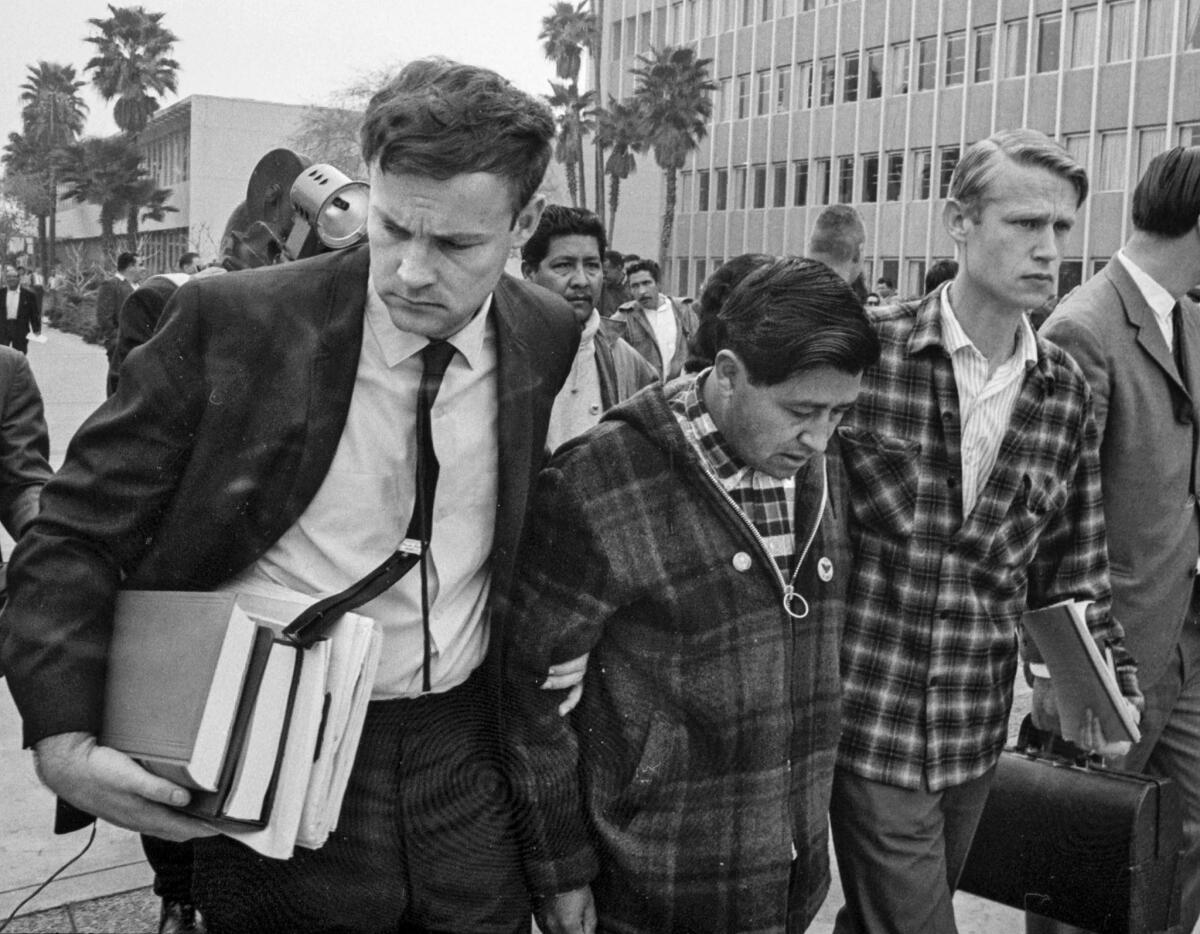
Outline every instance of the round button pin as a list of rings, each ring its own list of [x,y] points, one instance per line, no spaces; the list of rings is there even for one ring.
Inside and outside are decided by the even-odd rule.
[[[740,572],[745,572],[749,570],[752,564],[752,560],[749,554],[743,552],[739,552],[734,555],[732,561],[733,567]]]
[[[822,556],[818,562],[818,575],[821,581],[828,582],[833,579],[834,571],[832,562],[828,557]]]

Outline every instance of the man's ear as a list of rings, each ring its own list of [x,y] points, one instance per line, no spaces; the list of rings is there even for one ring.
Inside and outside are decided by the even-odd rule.
[[[537,227],[546,203],[546,197],[541,194],[535,194],[523,208],[517,213],[512,232],[512,246],[519,249],[532,235]]]
[[[966,239],[968,233],[974,224],[969,212],[957,199],[947,199],[944,204],[943,211],[943,223],[948,235],[960,246]]]
[[[536,270],[532,265],[526,262],[522,261],[521,266],[521,272],[523,277],[527,280],[532,280]]]
[[[730,349],[724,348],[718,352],[713,362],[710,379],[714,380],[719,393],[727,396],[744,376],[744,365],[738,356]]]

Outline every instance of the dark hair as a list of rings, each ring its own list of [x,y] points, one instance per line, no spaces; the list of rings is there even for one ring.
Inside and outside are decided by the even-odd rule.
[[[889,288],[895,288],[894,282],[889,278],[881,276],[876,280],[876,284],[883,284]]]
[[[604,262],[611,265],[622,266],[626,258],[619,252],[615,250],[609,249],[605,251],[603,256]]]
[[[1000,131],[971,145],[955,167],[950,182],[949,197],[957,201],[966,213],[977,217],[989,197],[989,191],[996,169],[1006,158],[1018,164],[1041,167],[1070,182],[1077,192],[1076,208],[1082,205],[1088,194],[1087,171],[1073,159],[1063,146],[1039,131],[1025,128]]]
[[[185,252],[180,257],[177,264],[178,268],[182,269],[189,264],[194,263],[199,259],[199,254],[195,252]]]
[[[944,282],[954,279],[958,271],[958,262],[951,259],[941,259],[931,264],[927,270],[924,279],[924,291],[927,295]]]
[[[363,160],[369,166],[377,160],[380,170],[387,173],[412,173],[442,180],[468,172],[488,172],[503,177],[511,186],[515,215],[527,204],[541,185],[551,154],[554,123],[548,106],[522,91],[491,70],[438,58],[426,58],[409,63],[369,101],[360,135]]]
[[[1132,219],[1135,228],[1144,232],[1170,238],[1180,237],[1196,226],[1200,213],[1200,146],[1173,148],[1154,157],[1135,188],[1132,199]]]
[[[627,278],[638,272],[648,272],[657,285],[660,281],[660,268],[656,261],[648,259],[640,259],[626,266],[625,271]]]
[[[817,257],[828,257],[838,263],[850,262],[858,258],[866,238],[865,228],[860,215],[853,207],[843,204],[835,204],[824,209],[817,218],[809,243],[808,254]]]
[[[685,372],[698,372],[711,365],[715,357],[714,334],[717,316],[732,289],[754,270],[773,261],[773,256],[760,253],[746,253],[732,258],[715,270],[704,283],[695,309],[699,322],[688,347],[689,357],[683,368]]]
[[[122,272],[137,263],[137,254],[128,251],[124,251],[118,254],[116,266],[118,272]]]
[[[607,239],[603,226],[596,214],[586,209],[559,205],[547,205],[534,232],[522,247],[521,252],[522,261],[533,267],[539,266],[547,256],[552,238],[559,236],[578,235],[593,237],[597,241],[598,253],[602,256],[606,253]]]
[[[856,375],[879,360],[880,343],[859,301],[842,278],[824,264],[814,260],[790,257],[773,260],[751,271],[730,292],[717,315],[712,344],[715,350],[729,349],[742,360],[754,385],[775,385],[803,371],[825,366]]]

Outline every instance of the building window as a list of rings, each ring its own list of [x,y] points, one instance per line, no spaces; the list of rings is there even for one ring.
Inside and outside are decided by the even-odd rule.
[[[774,0],[760,0],[760,22],[768,22],[774,18]]]
[[[901,151],[887,154],[887,169],[885,197],[887,201],[900,201],[902,194],[904,163],[904,155]]]
[[[966,33],[960,32],[946,36],[946,58],[944,82],[946,86],[952,86],[964,83],[966,63]]]
[[[641,14],[639,18],[639,34],[641,47],[646,48],[650,46],[652,42],[650,33],[651,25],[651,13],[648,11]]]
[[[752,25],[755,4],[755,0],[741,0],[740,5],[740,16],[738,26],[747,26]]]
[[[617,20],[611,24],[610,41],[609,47],[610,51],[610,60],[615,60],[620,57],[622,45],[622,35],[623,21]]]
[[[1135,8],[1134,0],[1121,0],[1111,3],[1105,7],[1107,37],[1106,62],[1124,61],[1132,58],[1134,46],[1134,36],[1133,32]]]
[[[872,203],[878,200],[880,158],[878,154],[867,154],[862,157],[862,202]]]
[[[732,207],[736,210],[745,210],[747,203],[747,196],[748,174],[746,166],[735,166],[733,169],[733,176],[732,180],[733,190],[732,194],[733,202]]]
[[[636,54],[638,49],[637,24],[637,16],[630,16],[625,21],[625,26],[624,30],[625,38],[625,56],[632,56]]]
[[[750,100],[750,74],[743,74],[736,77],[736,96],[737,94],[736,115],[737,119],[743,119],[749,116]]]
[[[790,107],[790,66],[783,66],[776,69],[776,91],[775,95],[776,107],[776,112],[786,112]]]
[[[1037,22],[1038,32],[1038,38],[1036,70],[1039,74],[1058,70],[1060,61],[1062,17],[1060,13],[1055,13],[1039,17]]]
[[[832,57],[820,60],[819,106],[825,106],[834,104],[836,84],[836,59]]]
[[[724,168],[716,169],[715,211],[722,211],[726,210],[728,206],[728,169]]]
[[[1057,294],[1060,299],[1075,288],[1082,284],[1082,260],[1064,260],[1060,263]]]
[[[689,265],[686,257],[677,257],[675,265],[678,270],[677,285],[678,291],[674,294],[681,295],[687,295],[689,292],[689,279],[688,275],[689,269]]]
[[[804,110],[809,109],[812,105],[813,79],[813,62],[801,62],[798,66],[798,109]]]
[[[706,279],[707,269],[707,262],[705,258],[697,258],[695,261],[695,277],[698,289],[702,289]]]
[[[1023,76],[1026,72],[1027,21],[1023,20],[1005,23],[1005,69],[1004,73],[1006,77],[1016,77]]]
[[[913,184],[914,200],[928,200],[931,195],[931,151],[927,149],[913,150]]]
[[[820,158],[815,160],[814,173],[814,188],[815,204],[826,205],[830,203],[831,183],[831,158]]]
[[[843,102],[851,103],[858,101],[859,83],[859,55],[856,51],[843,54]]]
[[[692,193],[691,185],[692,181],[692,172],[680,172],[680,186],[678,202],[681,210],[685,212],[690,210]]]
[[[723,122],[730,120],[731,96],[731,78],[722,78],[717,80],[713,111],[715,122]]]
[[[682,0],[677,1],[671,5],[671,41],[673,45],[678,45],[683,41],[684,33],[683,28],[684,24],[683,5]]]
[[[908,275],[907,280],[907,295],[922,295],[925,291],[924,284],[926,265],[924,259],[912,259],[907,262]]]
[[[1127,135],[1125,131],[1105,132],[1099,135],[1099,164],[1096,174],[1096,190],[1101,191],[1109,191],[1124,190],[1126,173],[1125,154]]]
[[[772,202],[772,207],[785,207],[787,202],[787,185],[788,175],[786,163],[780,162],[773,165],[773,179]]]
[[[917,82],[917,90],[931,90],[936,86],[937,68],[937,42],[935,38],[918,39]]]
[[[973,70],[973,81],[977,83],[990,81],[993,73],[993,64],[995,29],[991,26],[977,28],[975,32]]]
[[[752,167],[753,179],[753,196],[752,204],[754,209],[761,209],[766,207],[767,199],[767,168],[765,164],[760,164]]]
[[[1200,145],[1200,123],[1195,122],[1180,124],[1177,129],[1178,135],[1178,145],[1186,147]]]
[[[1172,0],[1147,0],[1144,13],[1144,25],[1143,56],[1167,55],[1171,49],[1171,38],[1173,29],[1172,18]]]
[[[1166,150],[1166,126],[1161,126],[1144,128],[1139,131],[1139,138],[1137,172],[1136,178],[1140,179],[1145,172],[1149,163],[1153,158]]]
[[[842,203],[851,203],[854,199],[854,166],[855,160],[853,156],[845,156],[838,159],[838,201]]]
[[[910,78],[910,71],[911,49],[910,43],[906,42],[891,46],[891,82],[890,93],[896,95],[908,93]]]
[[[697,172],[697,211],[702,212],[708,211],[709,207],[709,197],[710,175],[708,170],[701,170]]]
[[[655,47],[662,48],[667,45],[667,7],[660,7],[657,11],[657,15],[655,19]]]
[[[947,198],[953,173],[960,157],[959,146],[941,147],[939,153],[939,198]]]
[[[757,115],[764,115],[770,113],[771,91],[771,70],[762,70],[757,73],[756,79],[757,83],[756,106],[756,111]]]
[[[1071,52],[1069,67],[1074,68],[1092,67],[1095,62],[1095,49],[1097,20],[1097,11],[1095,7],[1075,9],[1071,17]]]
[[[1063,144],[1069,156],[1084,169],[1088,169],[1090,150],[1090,135],[1086,133],[1066,135],[1063,140]]]
[[[866,51],[866,70],[865,74],[866,86],[866,99],[881,98],[883,91],[883,48],[877,48]]]
[[[793,196],[793,206],[805,206],[808,201],[809,168],[807,160],[799,160],[793,163],[793,177],[794,181]]]

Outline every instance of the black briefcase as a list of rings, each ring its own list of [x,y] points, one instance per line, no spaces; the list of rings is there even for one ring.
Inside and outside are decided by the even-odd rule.
[[[1149,934],[1179,923],[1179,899],[1176,872],[1182,839],[1180,798],[1172,781],[1043,757],[1026,744],[1023,751],[1004,751],[958,887],[964,891],[1099,934]]]

